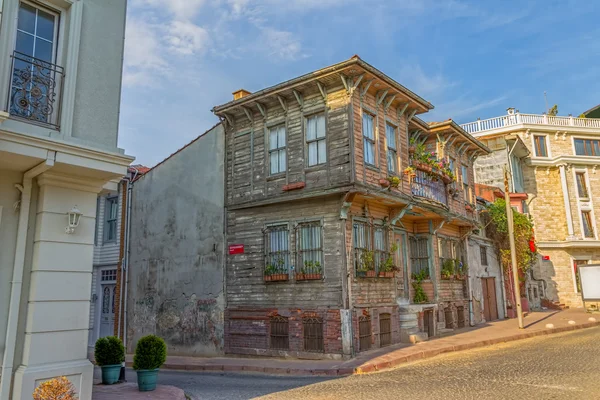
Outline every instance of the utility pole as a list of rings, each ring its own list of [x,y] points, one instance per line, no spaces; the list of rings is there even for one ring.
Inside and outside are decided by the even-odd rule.
[[[504,168],[504,175],[505,197],[507,217],[509,239],[511,255],[511,261],[513,277],[515,298],[519,329],[524,329],[522,309],[520,298],[521,298],[520,293],[518,270],[514,232],[513,210],[510,203],[508,173],[508,169],[506,165]]]

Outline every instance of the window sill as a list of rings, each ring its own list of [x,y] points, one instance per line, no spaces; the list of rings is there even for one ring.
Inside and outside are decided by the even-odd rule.
[[[304,172],[313,172],[323,170],[325,170],[327,166],[326,162],[322,164],[320,164],[304,168]]]
[[[368,169],[378,172],[380,172],[380,169],[374,165],[366,163],[365,162],[365,167]]]
[[[268,181],[273,181],[281,179],[286,177],[286,173],[284,171],[283,173],[273,174],[275,175],[270,175],[265,179]]]

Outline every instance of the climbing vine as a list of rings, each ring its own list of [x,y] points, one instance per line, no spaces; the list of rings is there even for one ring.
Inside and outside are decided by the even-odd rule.
[[[508,220],[506,210],[506,204],[504,199],[499,199],[489,205],[483,215],[487,226],[486,231],[487,235],[495,242],[499,251],[499,258],[504,269],[507,269],[511,264],[511,259],[510,246],[508,232]],[[534,238],[533,233],[533,225],[528,216],[513,210],[513,215],[515,238],[516,255],[518,267],[521,271],[526,272],[533,264],[536,258],[536,252],[531,250],[530,243]]]

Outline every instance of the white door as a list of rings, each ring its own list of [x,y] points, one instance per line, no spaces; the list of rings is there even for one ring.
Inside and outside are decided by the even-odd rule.
[[[102,298],[101,305],[100,328],[100,332],[99,337],[114,336],[115,304],[115,292],[116,284],[102,284],[101,287]]]

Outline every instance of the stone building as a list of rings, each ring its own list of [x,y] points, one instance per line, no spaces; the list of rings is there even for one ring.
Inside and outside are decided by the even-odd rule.
[[[493,150],[491,155],[479,157],[475,163],[476,182],[504,188],[503,167],[507,166],[511,173],[509,185],[511,204],[532,217],[540,260],[529,272],[526,294],[530,303],[551,306],[581,307],[582,303],[578,279],[577,266],[583,263],[600,262],[600,243],[598,239],[596,206],[600,205],[599,176],[596,170],[600,162],[600,119],[524,114],[510,107],[507,115],[461,125],[465,129]]]
[[[224,221],[224,134],[222,125],[218,124],[151,169],[133,183],[131,194],[130,230],[128,244],[126,315],[127,324],[126,341],[128,352],[133,352],[138,338],[148,334],[160,335],[166,341],[170,355],[197,356],[215,356],[223,353],[224,272],[223,267]]]
[[[226,286],[225,353],[337,358],[411,339],[411,335],[432,336],[445,329],[465,326],[469,320],[466,238],[477,224],[474,190],[473,159],[490,151],[451,120],[429,124],[415,117],[430,110],[432,105],[356,56],[348,60],[253,93],[243,90],[234,93],[234,101],[213,108],[225,126]],[[447,178],[449,170],[459,181]]]
[[[85,0],[56,0],[34,1],[2,0],[0,4],[0,357],[2,364],[0,380],[0,399],[30,399],[38,382],[65,375],[74,383],[79,399],[91,399],[93,367],[87,358],[91,285],[97,196],[103,190],[115,190],[132,159],[117,147],[118,122],[126,7],[125,1]]]

